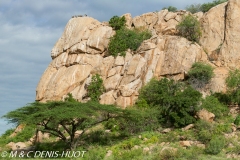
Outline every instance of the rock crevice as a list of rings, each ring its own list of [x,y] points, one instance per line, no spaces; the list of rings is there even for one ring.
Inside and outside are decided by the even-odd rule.
[[[133,105],[138,97],[140,88],[148,82],[154,77],[158,79],[165,77],[170,77],[176,80],[183,80],[193,63],[200,61],[215,65],[214,71],[215,75],[209,87],[213,92],[225,90],[225,81],[229,68],[240,68],[238,61],[240,58],[239,52],[240,36],[240,32],[238,20],[240,15],[240,3],[236,0],[230,0],[228,2],[218,5],[205,14],[201,13],[194,14],[200,20],[203,32],[203,34],[200,40],[200,45],[193,43],[182,37],[176,36],[176,26],[183,15],[191,13],[184,11],[179,11],[175,13],[169,12],[166,9],[156,13],[148,13],[132,18],[130,14],[125,14],[128,28],[141,27],[150,30],[153,36],[149,39],[144,41],[136,52],[128,50],[125,57],[117,56],[118,57],[107,56],[107,49],[110,38],[116,32],[106,23],[102,23],[90,17],[79,17],[70,19],[62,35],[53,48],[51,53],[52,61],[42,76],[37,87],[36,100],[40,101],[55,100],[62,100],[68,93],[72,93],[74,97],[80,101],[84,101],[88,100],[86,86],[90,83],[92,75],[99,74],[103,79],[106,92],[101,95],[100,103],[105,104],[115,104],[124,108],[128,106]],[[222,43],[220,50],[216,57],[213,56],[215,52]],[[212,56],[214,60],[208,60]]]

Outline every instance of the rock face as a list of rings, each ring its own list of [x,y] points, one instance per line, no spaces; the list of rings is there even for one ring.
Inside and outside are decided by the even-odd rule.
[[[214,91],[224,91],[225,87],[224,83],[229,69],[228,67],[239,66],[237,61],[240,56],[239,52],[240,30],[238,26],[238,20],[240,9],[240,3],[236,0],[228,0],[230,1],[219,5],[213,8],[207,13],[198,13],[194,15],[200,20],[202,27],[203,35],[200,41],[201,46],[177,35],[176,26],[184,14],[191,14],[183,10],[174,13],[163,10],[159,12],[148,13],[132,18],[130,14],[125,14],[127,21],[127,27],[132,28],[136,27],[145,28],[152,32],[152,37],[142,43],[138,50],[134,52],[128,50],[125,57],[117,56],[118,57],[108,56],[107,49],[110,37],[114,35],[115,31],[106,23],[102,23],[90,17],[79,17],[70,19],[62,35],[53,48],[51,53],[52,61],[44,73],[37,87],[36,94],[36,100],[44,102],[48,100],[62,100],[68,93],[72,93],[73,96],[80,101],[88,100],[86,86],[90,83],[92,75],[99,74],[103,79],[106,92],[101,95],[100,103],[105,104],[115,104],[124,108],[134,104],[139,95],[138,90],[154,77],[158,78],[167,77],[182,81],[194,62],[201,61],[212,64],[215,68],[215,76],[211,81],[210,89]]]
[[[240,30],[239,26],[240,18],[240,1],[238,0],[229,0],[226,11],[226,21],[225,36],[220,53],[221,55],[221,60],[224,65],[225,66],[230,67],[231,69],[238,68],[239,70],[240,66],[239,62],[240,58],[240,52],[239,54],[240,48]]]
[[[239,38],[240,32],[239,24],[240,14],[240,1],[236,0],[229,0],[229,1],[221,4],[213,8],[202,17],[201,22],[203,30],[203,34],[200,40],[201,44],[208,54],[209,56],[209,60],[213,62],[217,66],[227,67],[229,69],[235,69],[235,68],[239,69],[240,67],[238,62],[240,58],[239,50],[240,48],[239,44],[240,42],[240,36]]]
[[[226,10],[227,2],[216,6],[209,10],[209,12],[205,13],[201,19],[202,35],[200,39],[200,43],[209,54],[211,55],[211,53],[218,49],[220,47],[224,40],[225,22]]]

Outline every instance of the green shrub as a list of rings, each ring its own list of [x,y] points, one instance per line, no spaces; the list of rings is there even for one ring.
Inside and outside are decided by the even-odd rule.
[[[213,135],[212,133],[207,130],[202,130],[198,132],[198,137],[197,137],[199,141],[203,142],[201,143],[206,143],[210,141]]]
[[[105,90],[103,85],[103,81],[100,76],[101,75],[95,74],[97,75],[93,75],[91,81],[91,82],[87,88],[88,94],[88,96],[92,99],[90,100],[97,101],[98,101],[100,97],[100,96],[104,91]]]
[[[228,76],[226,80],[227,87],[232,90],[235,90],[239,88],[240,84],[240,71],[237,69],[233,71],[230,71]]]
[[[202,105],[201,107],[206,109],[211,112],[217,117],[215,118],[221,118],[223,116],[227,115],[229,110],[228,107],[219,102],[218,99],[213,96],[208,96],[203,100]]]
[[[120,122],[114,119],[111,119],[107,121],[104,125],[106,129],[109,129],[113,132],[120,131],[120,125],[119,124]]]
[[[114,30],[118,30],[125,27],[126,20],[124,16],[120,17],[116,16],[114,16],[110,19],[109,24]]]
[[[176,12],[178,9],[176,7],[170,6],[166,8],[165,6],[162,10],[165,10],[166,9],[170,12]]]
[[[188,73],[190,83],[193,85],[201,86],[200,87],[200,88],[204,85],[210,82],[210,81],[214,74],[213,72],[213,68],[209,65],[201,62],[198,62],[194,63]]]
[[[228,88],[228,94],[230,101],[230,103],[238,103],[239,105],[240,101],[240,89],[239,91],[240,83],[240,70],[237,69],[233,71],[230,71],[228,77],[226,79],[226,84]]]
[[[221,124],[223,123],[218,124],[217,122],[214,126],[213,134],[216,135],[222,135],[224,133],[231,133],[232,132],[231,125],[231,124],[224,122],[226,123]]]
[[[214,127],[211,123],[208,122],[203,120],[200,120],[196,122],[195,125],[197,135],[197,139],[202,142],[206,144],[207,143],[210,141],[213,135],[213,131]]]
[[[146,100],[144,99],[138,99],[136,103],[136,107],[137,106],[141,108],[149,108],[149,106]]]
[[[228,1],[229,0],[215,0],[212,2],[202,4],[200,10],[203,12],[208,12],[211,8],[215,7],[215,6]]]
[[[235,120],[234,123],[236,125],[240,125],[240,115],[238,115]]]
[[[216,155],[221,152],[221,151],[224,147],[225,143],[225,138],[222,136],[214,136],[210,141],[205,150],[206,153],[209,154]]]
[[[227,93],[226,93],[217,92],[213,94],[211,95],[215,97],[219,100],[218,101],[225,105],[227,105],[231,103],[231,98],[229,94]]]
[[[167,125],[167,124],[172,125],[176,127],[181,127],[191,123],[194,123],[196,119],[195,120],[194,116],[198,109],[199,104],[201,97],[201,93],[200,93],[192,88],[192,87],[184,85],[183,84],[179,82],[175,82],[174,80],[169,80],[165,78],[164,78],[159,81],[155,79],[152,79],[147,85],[142,88],[140,92],[139,99],[145,99],[145,100],[148,104],[154,108],[156,107],[159,111],[159,117],[158,117],[161,123]]]
[[[70,102],[77,102],[76,98],[75,100],[74,98],[72,94],[73,93],[68,93],[66,98],[63,100]]]
[[[188,11],[192,13],[193,14],[201,11],[201,4],[192,4],[186,7],[187,12]]]
[[[130,50],[136,51],[143,41],[150,38],[151,37],[151,33],[148,31],[144,30],[144,31],[136,29],[133,30],[125,28],[123,28],[121,29],[116,31],[116,34],[112,37],[111,37],[108,48],[109,53],[116,57],[120,52],[120,55],[124,56],[127,49],[132,49]]]
[[[189,40],[189,41],[198,42],[200,38],[202,33],[201,32],[200,22],[197,19],[197,18],[192,15],[187,15],[186,17],[185,15],[177,26],[176,28],[177,28],[179,35],[184,37]]]

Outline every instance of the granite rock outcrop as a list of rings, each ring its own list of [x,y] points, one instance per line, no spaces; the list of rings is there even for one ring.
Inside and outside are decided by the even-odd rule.
[[[211,64],[214,68],[215,76],[207,89],[216,92],[223,91],[226,89],[225,84],[225,79],[230,69],[236,68],[240,68],[238,61],[240,56],[239,52],[240,48],[240,29],[238,23],[240,8],[240,3],[236,0],[230,0],[213,8],[209,12],[205,13],[200,12],[194,15],[198,18],[201,23],[203,35],[200,40],[200,45],[196,43],[191,42],[184,38],[177,35],[176,26],[185,14],[192,14],[186,11],[170,12],[166,10],[148,13],[133,18],[130,14],[125,14],[128,28],[144,28],[150,30],[152,34],[151,38],[143,42],[136,52],[128,50],[125,57],[119,56],[115,57],[108,55],[108,45],[110,38],[116,32],[106,23],[102,23],[90,17],[79,17],[70,19],[62,35],[53,48],[51,53],[52,61],[42,76],[36,90],[36,100],[44,102],[48,100],[62,100],[68,93],[72,93],[75,98],[80,101],[84,101],[88,100],[86,86],[91,82],[91,76],[98,73],[103,79],[106,92],[101,95],[100,99],[100,103],[105,104],[115,104],[124,108],[128,106],[133,105],[138,97],[140,88],[148,82],[154,77],[159,79],[163,77],[173,78],[176,80],[183,80],[194,62],[202,61]]]

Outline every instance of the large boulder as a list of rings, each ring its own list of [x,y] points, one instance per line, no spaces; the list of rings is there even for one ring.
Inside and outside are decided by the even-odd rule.
[[[76,49],[75,52],[82,53],[87,53],[91,54],[102,53],[107,47],[109,39],[113,33],[113,31],[111,27],[106,26],[98,21],[90,17],[76,17],[78,18],[74,18],[70,19],[61,37],[57,42],[52,50],[51,54],[52,58],[54,58],[58,56],[64,52],[67,51],[73,47]]]
[[[214,114],[210,112],[205,109],[200,109],[202,110],[198,111],[196,115],[199,119],[204,120],[209,122],[213,122],[215,117],[215,115]]]
[[[200,39],[200,43],[206,51],[210,54],[212,54],[212,52],[216,50],[220,47],[224,40],[225,28],[225,18],[227,2],[225,3],[223,3],[214,7],[204,14],[200,21],[201,22],[202,34],[201,38]]]
[[[240,69],[240,62],[239,64],[240,56],[240,33],[240,29],[239,25],[240,21],[240,1],[238,0],[229,0],[228,2],[226,14],[226,20],[225,37],[220,53],[221,57],[221,61],[223,65],[233,69],[237,68]]]

